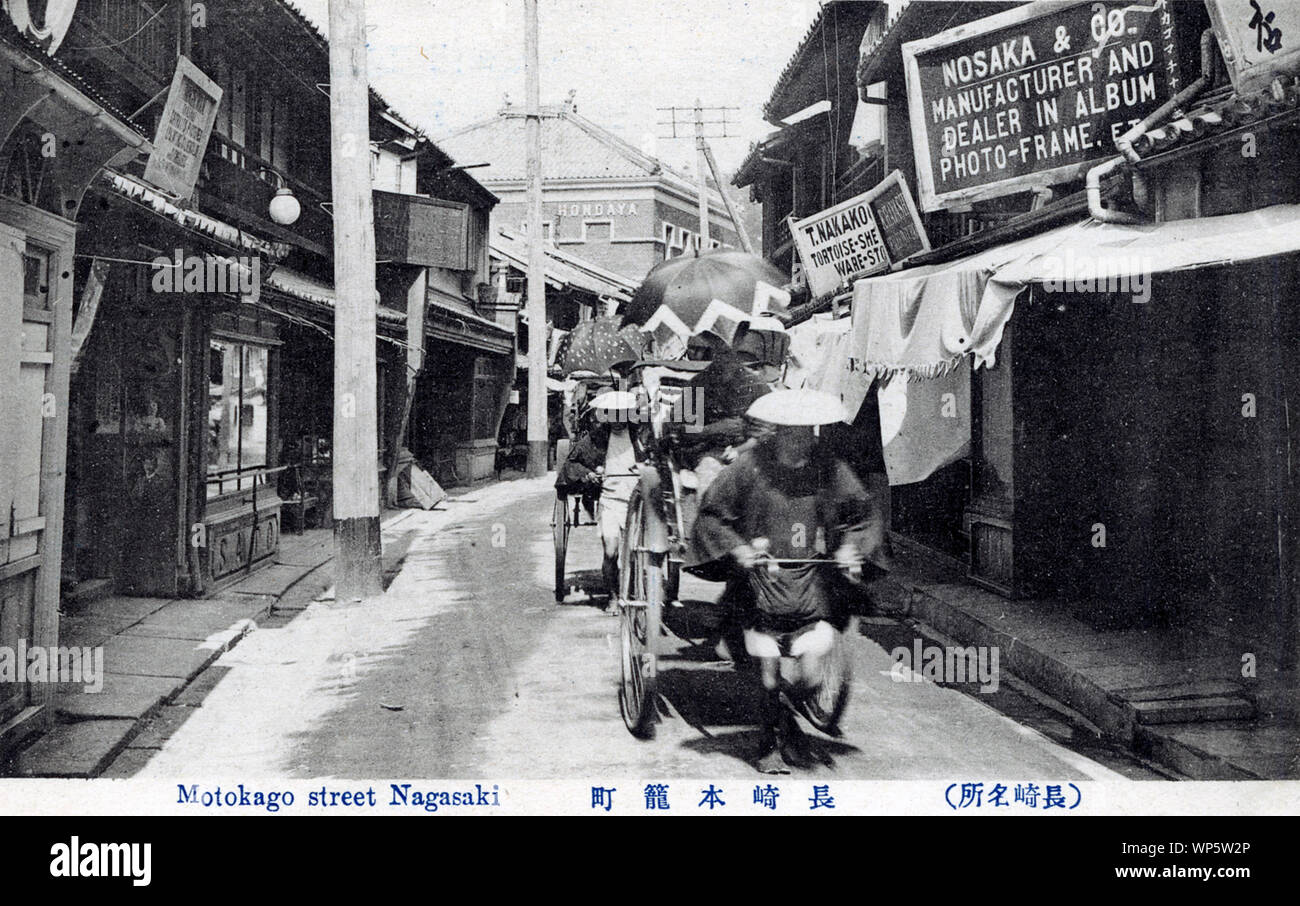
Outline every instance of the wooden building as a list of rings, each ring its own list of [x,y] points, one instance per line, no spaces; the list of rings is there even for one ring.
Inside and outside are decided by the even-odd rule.
[[[967,454],[918,480],[891,488],[893,530],[902,547],[964,568],[974,583],[1009,598],[1042,597],[1101,627],[1172,626],[1218,651],[1253,652],[1276,669],[1295,664],[1297,652],[1297,492],[1287,453],[1295,444],[1297,322],[1291,311],[1300,254],[1296,71],[1265,59],[1262,79],[1225,65],[1219,47],[1241,23],[1221,15],[1226,4],[1164,3],[1123,13],[1137,17],[1116,44],[1110,78],[1129,64],[1160,91],[1135,97],[1134,110],[1106,129],[1107,141],[1066,151],[1061,166],[1012,164],[993,177],[944,188],[934,134],[946,121],[941,92],[963,90],[955,59],[973,47],[1023,33],[1044,49],[1062,34],[1088,35],[1086,4],[1025,7],[946,3],[910,4],[867,26],[855,75],[862,100],[884,97],[881,153],[885,172],[899,170],[916,193],[933,248],[898,269],[855,281],[846,354],[873,397],[896,372],[947,374],[960,365],[969,375]],[[746,173],[768,193],[780,186],[775,144],[752,155]],[[912,356],[925,340],[916,323],[950,324],[924,356],[888,360],[882,349]],[[1078,116],[1106,122],[1107,106],[1081,103]],[[917,73],[950,62],[952,85]],[[915,416],[938,424],[946,417],[938,405]],[[1060,83],[1038,92],[1075,99]],[[1107,90],[1100,75],[1092,84],[1095,99]]]
[[[144,161],[107,168],[92,181],[92,202],[81,211],[84,256],[75,274],[85,337],[71,386],[66,545],[62,572],[70,594],[198,595],[231,582],[273,559],[286,516],[291,529],[330,522],[333,320],[329,108],[327,43],[318,30],[291,6],[276,0],[237,0],[184,13],[186,3],[159,14],[135,0],[99,0],[80,4],[60,56],[70,59],[148,134],[155,134],[180,58],[222,92],[194,186],[185,197],[155,183]],[[372,92],[370,131],[379,246],[378,387],[381,486],[409,427],[406,417],[411,344],[428,342],[432,360],[448,359],[435,344],[478,335],[458,309],[474,306],[488,278],[486,228],[494,198]],[[496,361],[508,363],[514,329],[490,330]],[[209,265],[207,282],[181,283],[181,272],[193,262]],[[451,403],[446,387],[429,389]],[[420,324],[409,324],[408,307],[416,311]]]
[[[105,165],[122,166],[151,149],[144,131],[58,53],[67,33],[56,24],[34,21],[0,9],[0,228],[0,457],[0,505],[7,515],[0,531],[0,643],[10,655],[9,666],[28,666],[20,651],[57,645],[60,571],[64,525],[65,441],[69,425],[68,387],[77,327],[73,320],[79,249],[77,227],[89,186]],[[0,683],[0,751],[48,725],[51,684],[15,675]]]

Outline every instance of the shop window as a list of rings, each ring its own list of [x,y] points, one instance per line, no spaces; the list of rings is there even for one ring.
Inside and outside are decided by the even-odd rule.
[[[28,243],[22,255],[24,308],[49,311],[50,288],[49,283],[50,276],[49,272],[51,252]]]
[[[267,465],[268,396],[269,349],[219,338],[211,340],[209,356],[208,463],[208,496],[212,497],[235,490],[251,488],[258,479],[257,472]]]
[[[542,227],[543,241],[551,244],[554,240],[554,223],[551,221],[544,221]],[[526,238],[528,234],[528,225],[526,221],[520,221],[520,235]]]

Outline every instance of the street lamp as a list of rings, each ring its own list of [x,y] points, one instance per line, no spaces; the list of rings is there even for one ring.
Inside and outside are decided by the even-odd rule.
[[[258,173],[269,173],[275,177],[278,188],[269,205],[269,216],[274,223],[284,226],[292,225],[298,220],[301,214],[301,204],[292,191],[287,185],[283,176],[275,170],[263,167]]]
[[[289,187],[285,186],[278,189],[269,206],[269,211],[272,221],[280,225],[288,226],[296,222],[301,214],[301,207],[300,203]]]

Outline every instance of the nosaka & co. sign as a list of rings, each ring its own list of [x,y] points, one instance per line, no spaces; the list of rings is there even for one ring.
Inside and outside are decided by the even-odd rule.
[[[1175,50],[1164,23],[1168,19],[1167,0],[1144,5],[1090,2],[1031,4],[902,45],[920,203],[925,211],[1075,179],[1097,161],[1115,153],[1114,140],[1172,96],[1171,82],[1177,79]]]

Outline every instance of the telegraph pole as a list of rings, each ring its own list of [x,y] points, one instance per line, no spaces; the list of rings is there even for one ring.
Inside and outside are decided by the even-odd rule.
[[[528,219],[527,239],[529,250],[527,286],[528,340],[528,448],[527,477],[540,477],[547,473],[549,448],[546,389],[547,345],[542,200],[542,174],[540,148],[540,91],[537,0],[525,0],[526,156]]]
[[[659,126],[668,127],[668,133],[658,137],[666,139],[686,138],[685,128],[689,124],[693,125],[697,156],[699,233],[701,237],[701,249],[706,251],[710,236],[708,191],[706,173],[711,171],[744,250],[753,254],[753,246],[747,231],[737,212],[726,188],[707,140],[709,137],[720,138],[733,137],[729,130],[728,113],[740,109],[735,107],[703,107],[698,97],[693,108],[667,107],[657,108],[660,113],[668,115],[668,119],[659,121]]]
[[[708,250],[710,232],[709,217],[709,197],[707,184],[703,110],[700,101],[697,97],[694,108],[695,134],[699,196],[698,200],[699,218],[700,254]]]
[[[329,0],[329,41],[335,305],[334,414],[333,429],[333,500],[336,600],[343,603],[382,595],[377,442],[376,261],[370,174],[369,103],[365,40],[365,0]]]

